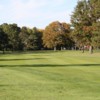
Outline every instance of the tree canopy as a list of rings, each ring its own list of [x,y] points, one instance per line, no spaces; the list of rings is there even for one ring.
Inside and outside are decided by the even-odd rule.
[[[73,35],[76,39],[76,41],[75,41],[78,46],[82,46],[87,45],[92,46],[96,46],[100,47],[100,45],[97,44],[100,44],[99,37],[100,39],[100,30],[98,28],[100,25],[100,9],[99,4],[100,6],[100,0],[80,0],[82,1],[78,1],[78,3],[71,17],[71,21],[74,28],[73,33]]]
[[[68,41],[68,36],[70,32],[70,25],[65,23],[61,23],[57,21],[50,23],[46,28],[43,34],[43,43],[45,47],[50,48],[55,48],[55,50],[57,46],[58,48],[60,45],[60,47],[65,45],[66,41]]]

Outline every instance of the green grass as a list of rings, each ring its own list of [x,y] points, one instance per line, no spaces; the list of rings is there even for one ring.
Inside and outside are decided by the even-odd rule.
[[[49,51],[41,51],[43,52],[24,53],[8,54],[0,55],[0,100],[100,100],[100,53],[88,54],[87,52],[83,54],[79,51],[61,51],[57,52]]]

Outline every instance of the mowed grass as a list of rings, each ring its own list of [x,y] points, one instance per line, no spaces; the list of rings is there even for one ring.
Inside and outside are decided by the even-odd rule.
[[[21,53],[12,54],[8,54],[0,55],[0,100],[100,100],[100,53],[88,54],[88,52],[84,53],[84,54],[79,51],[61,51],[57,52],[49,51],[45,51],[41,52]]]

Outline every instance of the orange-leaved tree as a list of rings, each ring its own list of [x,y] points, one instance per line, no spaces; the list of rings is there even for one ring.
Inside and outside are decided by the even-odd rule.
[[[65,43],[67,34],[65,33],[68,33],[70,29],[68,28],[70,28],[69,24],[59,23],[61,22],[56,21],[51,23],[45,28],[43,35],[43,41],[44,47],[51,48],[52,49],[53,47],[55,51],[58,45],[59,47],[60,45],[60,47],[64,45]]]

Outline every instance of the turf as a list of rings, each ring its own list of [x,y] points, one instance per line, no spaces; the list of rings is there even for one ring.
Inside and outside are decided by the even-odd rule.
[[[79,51],[61,51],[57,52],[49,51],[43,51],[41,52],[21,53],[0,55],[0,100],[100,100],[100,53],[88,54],[87,52],[83,54]]]

